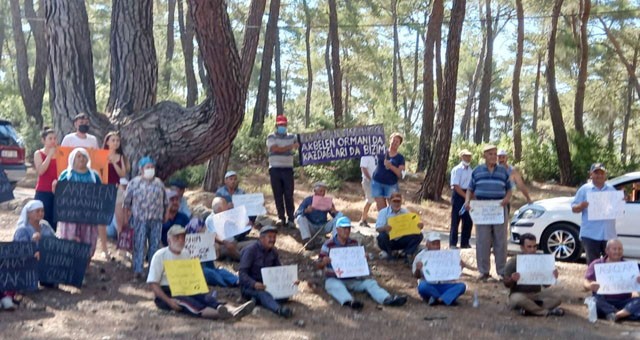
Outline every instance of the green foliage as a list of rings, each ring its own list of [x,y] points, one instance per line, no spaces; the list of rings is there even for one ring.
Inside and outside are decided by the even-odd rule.
[[[572,131],[569,136],[572,159],[572,169],[573,177],[572,184],[584,183],[588,177],[591,164],[598,162],[603,163],[608,172],[608,177],[614,177],[622,174],[627,171],[621,162],[619,157],[619,153],[610,146],[594,133],[588,133],[584,136]]]
[[[206,163],[188,167],[178,171],[171,177],[166,181],[167,183],[174,179],[178,179],[182,180],[187,183],[188,187],[192,188],[201,186],[204,180],[206,169]]]
[[[309,182],[324,181],[328,185],[330,189],[336,189],[340,188],[343,182],[350,181],[359,181],[361,178],[361,174],[359,164],[359,159],[350,159],[331,162],[332,163],[312,165],[295,169],[299,178],[302,172],[308,177]]]
[[[528,181],[534,180],[538,181],[555,180],[559,180],[559,173],[556,149],[552,139],[542,139],[537,135],[533,133],[528,133],[523,136],[522,157],[523,158],[518,167],[523,177]]]
[[[250,120],[245,119],[241,128],[233,142],[233,146],[232,150],[230,163],[256,163],[265,164],[267,160],[266,139],[269,133],[271,133],[270,129],[265,128],[259,136],[255,137],[250,137]]]

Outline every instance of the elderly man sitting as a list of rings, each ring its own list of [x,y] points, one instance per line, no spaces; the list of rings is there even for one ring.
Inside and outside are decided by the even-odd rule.
[[[164,268],[164,261],[186,259],[190,259],[189,253],[183,252],[185,241],[185,230],[183,226],[175,225],[168,230],[168,246],[161,249],[156,252],[151,260],[147,282],[155,296],[154,302],[158,308],[166,310],[172,310],[185,313],[194,316],[217,320],[223,320],[233,318],[240,318],[250,313],[255,305],[255,301],[250,301],[238,307],[234,307],[228,304],[224,305],[217,301],[215,292],[213,293],[174,297],[171,293],[168,280]]]
[[[618,322],[624,320],[631,320],[636,321],[640,320],[640,297],[633,297],[631,293],[619,294],[598,294],[600,287],[595,274],[595,267],[597,264],[618,262],[625,261],[623,257],[623,244],[617,239],[612,239],[607,242],[605,250],[606,257],[594,260],[589,266],[586,272],[584,285],[585,289],[591,291],[595,299],[597,313],[599,318],[605,318],[612,322]],[[635,281],[640,283],[640,276],[638,276]]]
[[[227,257],[235,261],[240,261],[240,251],[255,240],[247,240],[246,236],[250,233],[250,229],[248,231],[225,240],[220,239],[216,234],[216,251],[219,255],[219,258]],[[212,202],[212,214],[208,216],[205,222],[206,227],[209,232],[216,233],[214,222],[214,215],[226,211],[230,209],[225,199],[220,197],[215,197]]]
[[[317,242],[309,242],[313,236],[317,233],[324,235],[331,232],[334,228],[335,224],[335,217],[339,214],[332,202],[330,206],[318,202],[328,200],[325,198],[327,187],[326,183],[320,181],[314,184],[314,195],[306,197],[300,204],[295,213],[296,218],[296,222],[300,231],[302,243],[306,245],[307,250],[315,249],[325,241],[320,235],[316,238]],[[329,214],[334,218],[330,221],[327,216]]]
[[[398,192],[393,192],[389,198],[391,205],[379,211],[376,223],[376,228],[378,232],[377,243],[381,250],[380,257],[384,259],[391,258],[392,252],[397,250],[401,250],[407,261],[415,254],[423,238],[422,234],[407,235],[391,240],[389,234],[392,228],[388,222],[389,218],[408,213],[408,209],[402,208],[402,195]],[[418,227],[422,228],[423,224],[419,222]]]
[[[464,283],[446,282],[441,282],[435,283],[427,282],[424,276],[423,268],[425,265],[422,259],[423,254],[429,251],[437,251],[441,249],[441,238],[439,233],[435,232],[430,232],[427,236],[426,245],[426,249],[422,250],[415,258],[412,267],[412,271],[415,277],[419,279],[418,292],[421,297],[431,306],[443,303],[448,306],[455,305],[457,300],[466,290],[466,286]]]

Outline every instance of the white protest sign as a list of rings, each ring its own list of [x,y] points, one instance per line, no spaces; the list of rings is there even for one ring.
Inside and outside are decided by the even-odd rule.
[[[244,206],[240,206],[223,212],[217,213],[213,216],[213,221],[216,232],[220,239],[227,240],[239,234],[241,234],[251,229],[251,226],[248,226],[249,220]]]
[[[476,225],[503,224],[505,219],[504,212],[504,208],[501,204],[501,200],[471,200],[470,203],[471,208],[470,213],[471,218]]]
[[[616,294],[631,293],[640,289],[637,280],[639,273],[638,263],[634,261],[622,261],[618,262],[612,262],[595,264],[595,268],[596,281],[599,283],[600,287],[597,292],[599,294]]]
[[[267,214],[264,204],[264,193],[253,193],[251,194],[233,195],[232,200],[233,206],[236,207],[244,206],[246,210],[247,216],[259,216]]]
[[[266,291],[268,292],[276,299],[288,298],[294,295],[298,292],[298,285],[294,283],[298,280],[298,265],[289,265],[287,266],[267,267],[263,267],[261,271],[263,283],[266,287]]]
[[[215,233],[193,233],[191,234],[187,234],[185,240],[185,250],[189,253],[191,258],[198,258],[202,262],[214,261],[217,257],[214,244],[215,240]]]
[[[555,257],[551,254],[522,254],[517,255],[516,270],[520,275],[520,279],[517,281],[518,285],[551,285],[556,283],[556,280],[553,274],[555,267]]]
[[[459,279],[462,269],[460,265],[461,261],[460,254],[460,250],[434,250],[421,252],[420,259],[423,264],[423,274],[427,282],[447,281]]]
[[[613,191],[593,192],[587,192],[587,201],[589,202],[588,217],[587,215],[589,221],[600,220],[612,220],[621,216],[624,208],[624,192],[617,190]]]
[[[353,247],[349,247],[331,248],[329,256],[331,259],[331,265],[338,278],[347,278],[365,276],[369,276],[369,268],[365,254],[364,246],[355,246]]]

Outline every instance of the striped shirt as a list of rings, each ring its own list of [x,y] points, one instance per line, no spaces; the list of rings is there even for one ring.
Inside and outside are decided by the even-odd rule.
[[[323,245],[320,252],[318,260],[320,263],[325,257],[329,257],[331,248],[348,247],[356,247],[360,245],[357,241],[350,238],[347,240],[346,244],[342,245],[336,237],[332,237],[332,238],[326,241]],[[337,277],[330,263],[325,268],[325,276],[328,278],[335,278]]]
[[[297,137],[293,134],[288,134],[284,135],[273,133],[268,136],[266,142],[268,153],[269,168],[293,168],[293,150],[289,150],[284,152],[272,152],[271,149],[272,146],[277,146],[282,147],[291,145],[297,142]]]
[[[475,195],[476,199],[481,200],[503,199],[508,191],[511,190],[511,184],[509,180],[509,175],[507,171],[504,167],[496,165],[492,173],[485,163],[476,167],[473,171],[469,188]]]

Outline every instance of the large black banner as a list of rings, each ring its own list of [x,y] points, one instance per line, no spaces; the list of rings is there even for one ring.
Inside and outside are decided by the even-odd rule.
[[[52,237],[46,237],[41,239],[39,244],[40,258],[38,269],[40,281],[52,284],[58,283],[71,285],[80,288],[84,277],[90,254],[91,245],[68,240],[63,240]]]
[[[302,166],[344,159],[357,158],[365,156],[383,154],[385,151],[385,137],[383,125],[373,125],[331,130],[326,130],[310,133],[298,134],[300,163]]]
[[[0,242],[0,291],[15,291],[34,290],[38,288],[38,280],[37,261],[34,256],[35,250],[35,243],[31,242]]]
[[[55,194],[55,202],[56,214],[58,221],[108,225],[110,223],[114,213],[117,190],[116,186],[99,184],[62,181],[57,184]]]

